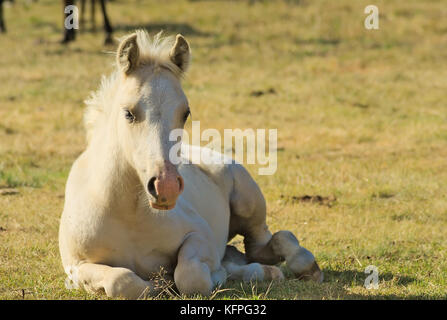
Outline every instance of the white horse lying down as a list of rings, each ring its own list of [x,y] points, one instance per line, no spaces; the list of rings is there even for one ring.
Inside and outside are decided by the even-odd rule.
[[[75,284],[91,292],[104,291],[110,297],[138,298],[144,294],[157,294],[157,289],[150,277],[163,267],[173,278],[179,293],[209,295],[216,286],[224,283],[226,279],[255,280],[283,279],[283,273],[275,265],[284,260],[297,277],[322,281],[323,276],[312,254],[302,246],[290,231],[280,231],[272,235],[266,224],[266,204],[260,189],[244,168],[238,163],[209,165],[181,164],[175,167],[169,159],[169,150],[177,142],[168,140],[171,129],[182,128],[189,114],[188,102],[181,88],[180,80],[189,63],[190,51],[187,41],[179,34],[175,39],[157,36],[151,39],[145,31],[138,31],[122,40],[117,52],[117,70],[108,79],[104,78],[100,89],[89,99],[85,119],[88,141],[87,148],[74,163],[67,182],[65,204],[61,220],[59,236],[60,251],[65,271]],[[244,236],[245,255],[226,243],[237,234]],[[202,152],[199,147],[193,147],[192,153]]]

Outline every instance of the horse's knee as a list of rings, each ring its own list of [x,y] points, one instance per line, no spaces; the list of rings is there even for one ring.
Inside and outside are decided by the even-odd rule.
[[[287,257],[294,255],[300,246],[299,242],[293,233],[285,230],[282,230],[274,233],[270,242],[270,243],[274,252],[279,255],[283,257],[287,260]]]
[[[213,282],[211,278],[211,273],[209,268],[207,264],[203,263],[196,259],[192,259],[178,264],[175,270],[174,275],[174,280],[177,287],[180,292],[187,295],[199,293],[205,296],[209,296],[211,294],[213,287]]]

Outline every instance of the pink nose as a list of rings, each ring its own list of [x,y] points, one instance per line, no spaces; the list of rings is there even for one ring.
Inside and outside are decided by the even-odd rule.
[[[155,198],[155,201],[150,201],[151,207],[161,210],[169,210],[175,207],[176,202],[178,197],[182,192],[184,188],[184,182],[182,177],[178,173],[176,169],[172,164],[167,164],[164,168],[158,177],[151,178],[148,184],[148,190],[151,195]]]

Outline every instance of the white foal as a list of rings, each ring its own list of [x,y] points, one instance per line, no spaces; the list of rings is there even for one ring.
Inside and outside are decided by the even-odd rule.
[[[163,267],[172,276],[179,291],[186,294],[200,293],[208,296],[215,286],[224,283],[227,278],[247,280],[282,279],[283,275],[277,267],[271,266],[285,260],[297,277],[309,277],[318,281],[322,281],[322,274],[311,253],[299,245],[294,235],[284,230],[272,235],[267,228],[265,202],[260,189],[244,168],[238,163],[206,165],[181,164],[175,166],[169,159],[169,152],[175,142],[169,140],[170,130],[182,128],[189,114],[188,102],[179,82],[189,63],[190,51],[187,41],[180,35],[173,39],[150,38],[146,32],[138,31],[122,40],[117,52],[117,70],[108,78],[103,79],[101,87],[89,100],[85,120],[89,145],[74,163],[67,181],[65,203],[60,225],[59,242],[63,266],[71,279],[79,286],[93,292],[104,291],[110,297],[139,298],[143,293],[156,294],[155,284],[149,279]],[[244,236],[246,254],[242,254],[226,243],[237,234]],[[200,148],[191,148],[192,152],[200,152]]]

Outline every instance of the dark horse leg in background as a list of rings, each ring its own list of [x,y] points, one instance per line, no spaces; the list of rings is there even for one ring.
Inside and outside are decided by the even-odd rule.
[[[106,11],[106,6],[105,1],[107,0],[98,0],[100,1],[104,22],[104,29],[106,34],[105,43],[106,44],[111,44],[113,43],[112,32],[113,34],[113,29],[108,18]],[[67,43],[75,40],[75,37],[76,33],[75,29],[66,29],[64,24],[64,37],[62,41],[62,43]],[[64,0],[64,8],[69,5],[73,5],[75,4],[75,0]],[[66,20],[65,19],[69,14],[64,13],[64,21]],[[94,5],[92,2],[92,6],[95,6]]]
[[[5,33],[6,31],[6,27],[4,22],[3,11],[3,0],[0,0],[0,32],[1,32]]]
[[[108,18],[106,11],[106,0],[100,0],[100,3],[104,21],[104,30],[106,34],[105,43],[106,44],[113,44],[113,36],[112,38],[113,29]]]
[[[69,13],[65,13],[65,7],[67,7],[69,5],[75,5],[75,0],[64,0],[64,4],[63,8],[64,16],[63,26],[64,30],[64,37],[62,41],[60,41],[64,44],[65,44],[71,41],[74,41],[76,36],[76,32],[75,29],[69,29],[65,28],[65,20],[69,15]]]

